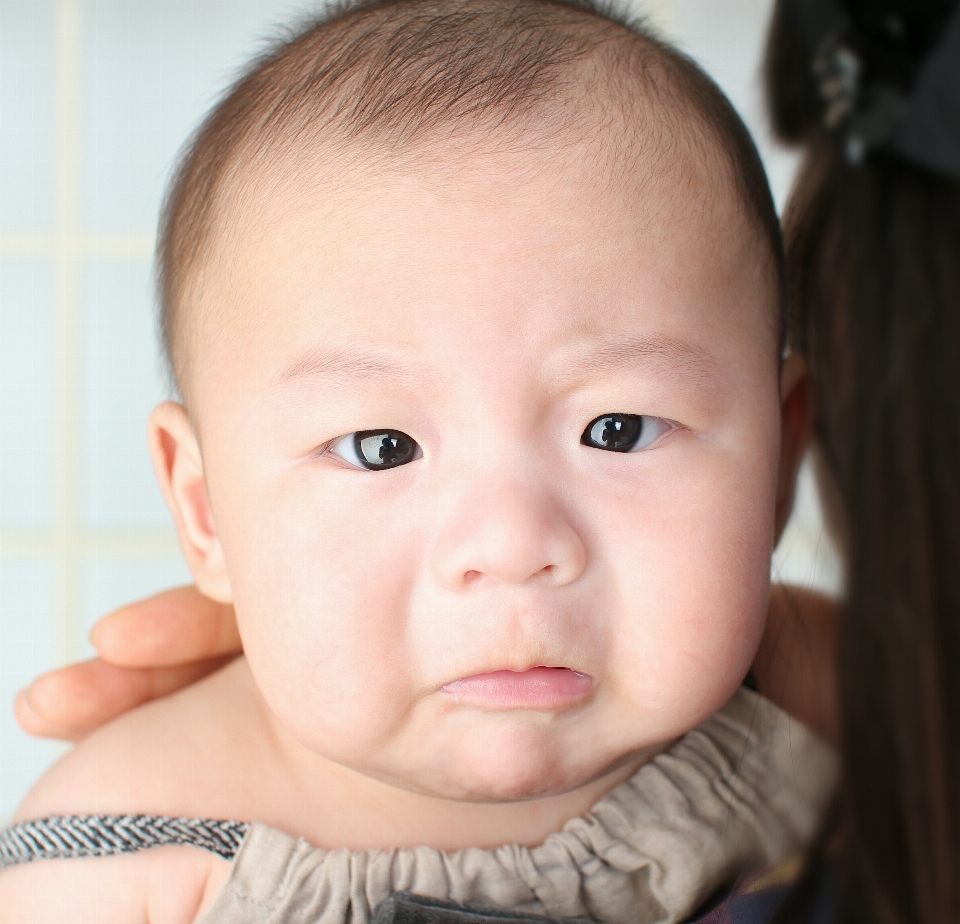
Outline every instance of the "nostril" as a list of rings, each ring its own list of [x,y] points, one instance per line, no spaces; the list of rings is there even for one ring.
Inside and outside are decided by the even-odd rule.
[[[464,573],[463,579],[465,584],[471,584],[477,581],[481,576],[481,572],[474,570],[470,570]]]

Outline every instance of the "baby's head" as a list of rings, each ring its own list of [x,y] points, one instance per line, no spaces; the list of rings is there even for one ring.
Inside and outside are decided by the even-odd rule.
[[[782,463],[779,234],[762,169],[744,129],[719,92],[693,65],[645,37],[582,6],[551,0],[402,0],[358,6],[305,30],[256,65],[209,118],[184,160],[168,202],[160,249],[164,334],[185,405],[163,404],[151,420],[154,458],[196,582],[209,596],[234,601],[250,666],[271,712],[301,743],[329,759],[398,786],[455,799],[506,800],[567,792],[676,738],[722,706],[748,671],[766,615],[770,554],[790,495],[790,465]]]

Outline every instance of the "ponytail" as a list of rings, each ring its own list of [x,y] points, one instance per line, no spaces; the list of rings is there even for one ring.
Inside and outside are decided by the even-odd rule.
[[[838,657],[843,769],[836,918],[845,924],[960,924],[960,14],[956,0],[779,0],[775,14],[765,71],[775,131],[787,142],[805,145],[805,160],[784,221],[790,306],[789,343],[811,363],[820,410],[818,436],[842,501],[848,573]]]

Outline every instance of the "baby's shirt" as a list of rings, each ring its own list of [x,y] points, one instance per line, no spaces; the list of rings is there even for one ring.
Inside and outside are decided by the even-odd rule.
[[[407,892],[439,899],[497,907],[560,918],[588,918],[610,924],[660,924],[682,921],[745,869],[775,864],[801,848],[812,836],[837,782],[837,760],[830,748],[806,728],[764,698],[742,687],[725,707],[600,799],[586,815],[574,819],[533,849],[512,844],[491,850],[472,848],[449,853],[426,847],[360,851],[321,849],[261,823],[192,822],[181,819],[150,819],[154,835],[112,833],[112,843],[84,850],[75,837],[57,848],[56,824],[46,826],[43,840],[29,833],[29,822],[0,833],[0,861],[5,865],[43,857],[101,855],[128,851],[162,843],[192,843],[234,859],[230,875],[201,924],[370,924],[373,909],[392,893]]]

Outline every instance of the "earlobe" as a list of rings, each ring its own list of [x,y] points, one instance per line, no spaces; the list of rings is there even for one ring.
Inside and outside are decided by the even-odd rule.
[[[792,510],[799,468],[811,441],[815,419],[815,401],[812,379],[805,361],[802,357],[790,355],[784,361],[781,377],[781,450],[775,522],[775,541],[778,542]]]
[[[174,518],[181,546],[197,585],[204,595],[221,602],[232,602],[232,593],[226,571],[221,547],[209,501],[202,458],[196,434],[184,407],[178,403],[167,401],[155,408],[149,420],[149,444],[155,471],[163,494]]]

